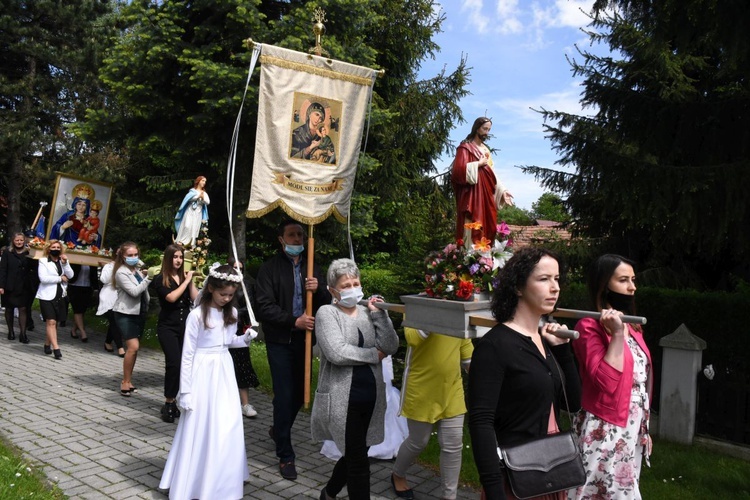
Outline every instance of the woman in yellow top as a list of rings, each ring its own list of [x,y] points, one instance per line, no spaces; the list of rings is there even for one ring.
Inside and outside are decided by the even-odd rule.
[[[456,499],[461,464],[463,441],[463,426],[466,409],[461,372],[461,366],[468,372],[473,350],[471,339],[462,339],[405,327],[405,332],[408,348],[402,386],[401,415],[407,418],[409,435],[399,449],[391,478],[392,486],[397,497],[411,499],[415,497],[406,480],[406,471],[427,445],[434,424],[437,424],[438,440],[441,449],[440,464],[442,499]]]

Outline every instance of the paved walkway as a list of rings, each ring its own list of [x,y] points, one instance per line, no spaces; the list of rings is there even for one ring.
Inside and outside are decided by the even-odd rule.
[[[29,332],[30,344],[7,340],[7,329],[3,320],[0,326],[0,432],[22,451],[25,457],[43,468],[44,473],[70,498],[83,499],[165,499],[165,495],[158,486],[176,426],[162,422],[159,416],[163,398],[163,356],[160,350],[143,349],[139,353],[133,380],[140,392],[129,398],[120,397],[119,391],[122,369],[122,358],[103,350],[103,333],[89,332],[90,342],[83,343],[70,337],[70,327],[58,329],[63,359],[58,361],[43,353],[44,326],[35,310],[36,331]],[[319,453],[320,445],[311,441],[309,414],[300,412],[293,430],[299,477],[296,481],[283,480],[278,473],[277,462],[273,446],[267,433],[272,413],[271,398],[267,395],[251,389],[251,402],[259,413],[255,419],[245,419],[245,437],[251,478],[244,488],[245,498],[260,499],[295,498],[318,498],[321,489],[331,473],[334,463]],[[371,498],[382,499],[396,498],[391,489],[389,476],[393,461],[371,460]],[[433,472],[415,465],[408,472],[418,499],[440,498],[439,480]],[[480,495],[469,489],[460,489],[459,499],[476,499]]]

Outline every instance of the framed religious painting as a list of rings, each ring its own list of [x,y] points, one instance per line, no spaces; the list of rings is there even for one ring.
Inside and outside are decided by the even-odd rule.
[[[96,265],[103,260],[110,260],[112,256],[112,249],[105,246],[105,236],[113,188],[111,184],[67,174],[58,173],[46,231],[46,241],[59,240],[66,246],[66,253],[72,263],[91,265]],[[29,245],[36,249],[43,248],[43,243],[36,238]],[[39,257],[39,252],[35,252],[35,257]]]

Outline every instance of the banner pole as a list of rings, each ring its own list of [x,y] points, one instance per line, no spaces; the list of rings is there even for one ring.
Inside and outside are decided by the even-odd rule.
[[[305,335],[305,372],[304,395],[304,405],[305,409],[309,409],[311,396],[311,380],[312,358],[312,331],[308,329]],[[307,256],[307,278],[308,280],[314,277],[314,253],[315,249],[314,236],[314,225],[309,223],[308,253]],[[313,316],[313,294],[312,290],[306,289],[306,308],[305,313],[309,316]],[[322,286],[319,282],[318,286]]]

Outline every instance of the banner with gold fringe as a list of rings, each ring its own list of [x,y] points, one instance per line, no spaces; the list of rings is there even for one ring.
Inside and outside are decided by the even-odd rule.
[[[268,45],[260,45],[261,71],[257,130],[251,192],[246,216],[250,218],[260,217],[279,207],[291,217],[305,224],[318,224],[332,214],[343,223],[347,221],[362,137],[376,71],[368,68]]]

